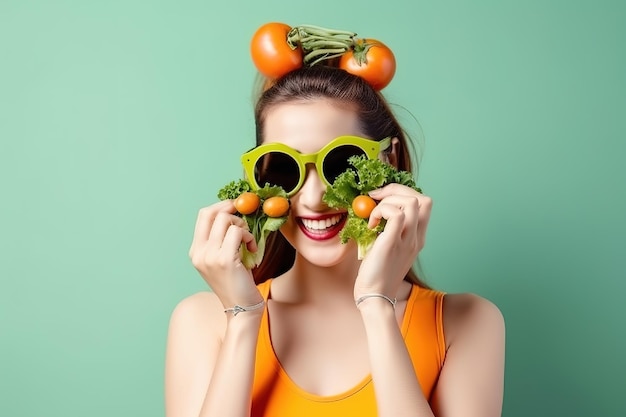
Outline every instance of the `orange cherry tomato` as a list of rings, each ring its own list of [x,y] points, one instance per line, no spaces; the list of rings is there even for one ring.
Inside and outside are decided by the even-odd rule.
[[[285,215],[288,211],[290,207],[290,203],[288,199],[283,197],[278,196],[274,196],[266,199],[263,204],[263,211],[267,216],[272,217],[281,217]]]
[[[367,195],[360,195],[355,197],[352,203],[352,207],[353,211],[356,216],[364,219],[368,219],[371,213],[377,204],[374,199]]]
[[[288,34],[291,29],[289,25],[277,22],[271,22],[263,25],[257,29],[252,38],[250,46],[252,60],[258,71],[262,74],[271,79],[279,78],[291,71],[299,68],[303,66],[303,52],[301,48],[292,49],[287,41]]]
[[[391,49],[381,42],[374,39],[359,39],[353,48],[342,55],[338,66],[350,73],[361,77],[367,81],[374,89],[381,90],[389,84],[395,75],[396,67],[396,62],[395,57]]]
[[[246,215],[254,213],[258,208],[260,204],[260,199],[258,195],[252,192],[244,192],[235,199],[234,204],[235,207],[239,213]]]

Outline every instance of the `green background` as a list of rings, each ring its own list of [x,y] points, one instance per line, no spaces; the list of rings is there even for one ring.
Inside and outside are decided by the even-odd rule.
[[[169,315],[179,299],[207,287],[188,261],[187,253],[198,208],[216,201],[216,189],[241,174],[237,156],[253,144],[251,88],[254,74],[247,42],[256,28],[269,20],[346,29],[385,41],[395,51],[399,70],[385,93],[418,140],[423,151],[419,183],[435,201],[423,263],[429,284],[449,292],[472,291],[498,303],[508,324],[504,416],[626,416],[624,272],[625,199],[626,9],[622,1],[475,0],[374,2],[323,0],[304,4],[279,2],[140,1],[3,0],[0,4],[0,416],[163,416],[163,359]]]

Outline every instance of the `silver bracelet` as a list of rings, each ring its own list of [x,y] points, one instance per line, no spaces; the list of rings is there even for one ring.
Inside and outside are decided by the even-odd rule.
[[[265,300],[262,300],[262,301],[254,305],[250,306],[245,306],[235,305],[234,307],[230,308],[224,310],[224,313],[228,313],[230,312],[235,316],[240,313],[255,310],[261,308],[265,305]]]
[[[369,294],[365,294],[359,297],[355,302],[357,307],[366,299],[375,297],[382,298],[386,300],[395,308],[395,307],[397,300],[396,298],[392,299],[389,297],[383,294],[373,293]]]

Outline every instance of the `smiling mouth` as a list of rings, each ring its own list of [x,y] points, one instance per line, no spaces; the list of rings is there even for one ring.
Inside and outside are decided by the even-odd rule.
[[[341,214],[337,214],[323,219],[314,219],[300,218],[298,223],[302,231],[309,237],[316,240],[324,240],[332,238],[340,232],[344,225],[347,217],[346,212]]]
[[[301,220],[305,228],[311,231],[323,231],[335,225],[341,221],[342,215],[336,215],[325,219],[317,220],[302,218]]]

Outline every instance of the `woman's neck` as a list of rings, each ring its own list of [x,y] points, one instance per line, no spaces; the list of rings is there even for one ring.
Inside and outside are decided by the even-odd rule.
[[[292,268],[281,277],[284,295],[289,297],[293,302],[305,303],[309,302],[314,303],[332,304],[349,302],[353,303],[353,291],[356,278],[361,262],[353,261],[346,261],[330,267],[315,265],[297,254]]]

